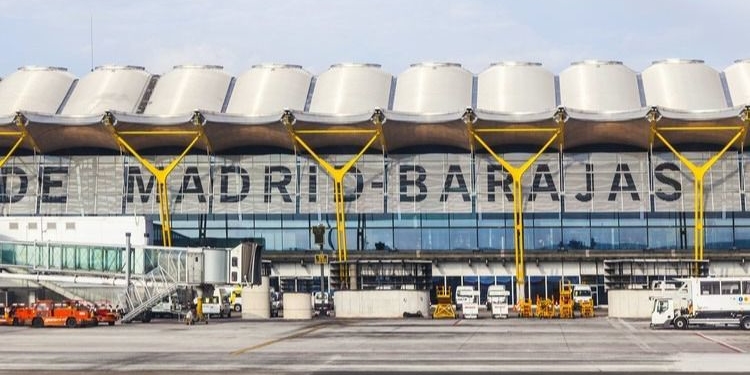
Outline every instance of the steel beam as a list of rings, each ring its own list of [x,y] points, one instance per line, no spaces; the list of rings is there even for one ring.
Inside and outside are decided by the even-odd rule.
[[[525,297],[524,285],[525,281],[525,256],[523,210],[523,198],[522,179],[524,174],[553,143],[558,139],[560,151],[562,148],[562,132],[567,116],[562,108],[553,115],[556,126],[550,127],[489,128],[475,128],[476,116],[471,110],[467,110],[463,118],[468,130],[471,151],[475,152],[475,142],[482,146],[505,170],[512,178],[513,211],[514,219],[514,251],[518,302],[524,301]],[[518,167],[514,166],[497,154],[489,144],[483,139],[482,134],[490,133],[546,133],[550,135],[546,143],[533,155]]]
[[[742,147],[742,140],[747,131],[748,123],[748,107],[742,111],[740,117],[745,124],[736,126],[704,126],[696,127],[674,126],[658,127],[657,123],[662,118],[657,108],[652,108],[646,117],[650,124],[651,135],[650,140],[650,151],[652,155],[655,138],[662,142],[690,171],[694,179],[694,261],[700,261],[704,260],[705,232],[704,222],[705,218],[704,176],[715,164],[735,143],[740,142]],[[690,160],[669,141],[664,133],[671,132],[706,132],[729,131],[734,133],[730,140],[724,145],[722,149],[703,164],[697,164]],[[694,270],[695,276],[699,276],[697,265]]]
[[[14,124],[18,130],[8,131],[0,131],[0,137],[16,138],[16,140],[10,148],[6,152],[0,160],[0,168],[2,168],[10,158],[26,139],[30,143],[34,151],[39,150],[33,139],[28,132],[26,128],[28,121],[21,113],[17,113],[14,119]]]
[[[285,111],[282,121],[295,145],[295,153],[297,149],[297,145],[301,146],[326,172],[334,180],[334,196],[336,220],[337,242],[337,261],[343,262],[340,272],[340,280],[342,288],[347,289],[349,284],[347,260],[348,256],[346,237],[346,224],[344,195],[344,185],[343,180],[346,175],[356,163],[381,135],[382,125],[384,118],[378,110],[371,119],[376,129],[339,129],[295,130],[294,125],[296,120],[290,111]],[[341,167],[336,167],[321,157],[301,136],[307,134],[349,135],[353,134],[370,135],[369,139],[357,154],[351,158]]]
[[[107,113],[103,120],[105,124],[111,131],[113,136],[119,145],[126,150],[132,155],[154,176],[157,186],[157,192],[159,200],[159,212],[162,229],[163,246],[172,247],[171,214],[169,204],[169,197],[167,184],[167,180],[170,174],[179,164],[200,139],[204,137],[204,133],[199,118],[199,113],[194,116],[194,123],[196,130],[183,130],[167,131],[163,130],[147,131],[119,131],[114,127],[115,120],[111,114]],[[148,136],[182,136],[189,135],[193,136],[191,142],[185,147],[180,155],[175,158],[166,166],[160,167],[143,157],[124,137],[133,135]]]

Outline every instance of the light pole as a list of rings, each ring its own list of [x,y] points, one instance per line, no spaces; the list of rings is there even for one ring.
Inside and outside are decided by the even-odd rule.
[[[318,246],[320,251],[315,257],[315,263],[320,265],[320,291],[323,292],[324,290],[324,266],[328,261],[327,257],[323,252],[325,232],[326,229],[324,224],[320,224],[311,228],[314,238],[314,243]]]

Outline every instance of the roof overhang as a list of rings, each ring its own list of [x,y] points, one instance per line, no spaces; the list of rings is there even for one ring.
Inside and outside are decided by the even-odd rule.
[[[26,128],[41,152],[49,153],[64,149],[85,148],[96,148],[118,150],[119,147],[111,132],[104,126],[102,121],[103,115],[77,116],[66,116],[29,113],[22,113],[27,120]]]
[[[205,119],[204,132],[214,152],[218,152],[240,147],[267,146],[293,150],[293,143],[281,121],[283,112],[262,116],[248,116],[209,112],[202,113]]]
[[[169,116],[158,116],[127,114],[115,112],[109,112],[112,118],[111,122],[116,134],[128,143],[136,151],[164,147],[187,147],[192,144],[197,136],[202,135],[203,129],[203,117],[198,111],[189,114]],[[211,149],[206,142],[198,142],[194,146],[206,150]]]
[[[440,146],[447,146],[470,150],[469,136],[467,127],[463,120],[464,111],[459,112],[439,114],[415,114],[389,111],[385,112],[386,122],[383,126],[384,139],[389,152],[408,147],[433,145]]]

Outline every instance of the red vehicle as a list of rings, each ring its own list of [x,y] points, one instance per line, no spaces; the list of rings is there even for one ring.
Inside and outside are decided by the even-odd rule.
[[[119,315],[116,310],[108,306],[100,305],[95,308],[95,312],[96,318],[98,323],[106,323],[110,326],[113,326],[118,319],[119,321]]]
[[[72,328],[97,324],[97,319],[94,313],[90,309],[75,301],[68,301],[64,303],[56,303],[50,300],[40,300],[33,306],[34,316],[31,320],[31,326],[34,327],[56,326]]]
[[[37,315],[33,307],[26,306],[25,304],[15,304],[10,308],[14,310],[12,313],[13,318],[12,325],[31,325],[32,320]]]

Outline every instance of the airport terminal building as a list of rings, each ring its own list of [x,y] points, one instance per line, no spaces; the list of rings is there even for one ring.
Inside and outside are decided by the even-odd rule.
[[[619,260],[618,267],[642,267],[632,284],[649,284],[648,276],[689,274],[692,260],[710,260],[706,273],[738,276],[750,273],[744,259],[750,255],[749,160],[743,156],[750,116],[750,60],[740,60],[720,72],[698,60],[663,60],[637,73],[618,61],[578,61],[556,75],[537,63],[496,62],[477,74],[452,63],[418,63],[395,76],[374,64],[336,64],[316,76],[296,65],[260,64],[235,76],[219,66],[177,66],[160,76],[134,66],[101,66],[79,79],[62,68],[24,67],[1,77],[0,95],[0,241],[52,241],[122,243],[128,231],[136,244],[230,247],[247,238],[262,239],[265,258],[272,260],[271,282],[280,289],[316,287],[320,271],[313,258],[318,248],[310,227],[325,226],[323,249],[334,259],[355,260],[430,260],[433,283],[476,285],[479,291],[496,282],[513,286],[522,275],[527,296],[552,294],[562,277],[596,286],[598,303],[606,303],[605,285],[612,266],[604,260]]]

